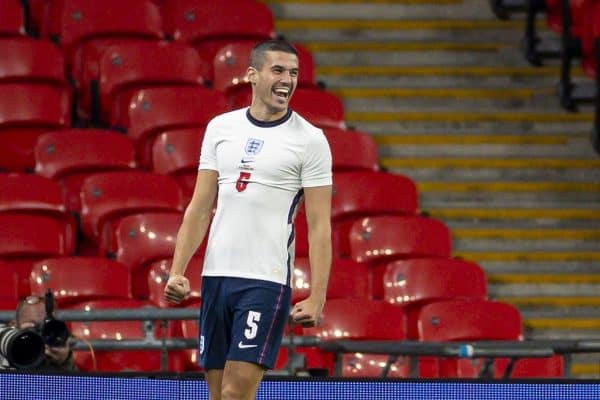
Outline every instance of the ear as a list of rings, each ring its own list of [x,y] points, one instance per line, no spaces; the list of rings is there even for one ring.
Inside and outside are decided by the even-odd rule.
[[[249,82],[253,85],[257,84],[256,83],[256,79],[257,71],[256,69],[252,67],[248,67],[247,72],[247,77]]]

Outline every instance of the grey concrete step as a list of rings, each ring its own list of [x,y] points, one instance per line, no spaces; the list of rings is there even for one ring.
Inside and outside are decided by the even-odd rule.
[[[444,132],[457,133],[478,131],[482,132],[542,134],[549,133],[557,133],[574,132],[583,133],[590,132],[592,127],[591,122],[586,121],[578,122],[566,121],[568,122],[520,121],[491,121],[487,120],[473,121],[446,121],[436,120],[392,121],[362,121],[346,119],[347,123],[356,128],[375,135],[380,134],[402,134],[406,133],[411,134],[419,132]]]
[[[421,168],[417,169],[413,168],[391,168],[389,171],[401,174],[407,176],[416,181],[431,181],[435,180],[462,181],[466,182],[471,181],[518,181],[547,180],[569,182],[598,182],[600,179],[600,171],[594,170],[560,169],[510,169],[476,168],[471,169],[461,168]]]
[[[355,65],[376,66],[446,66],[450,67],[457,66],[485,66],[489,67],[500,66],[520,66],[524,67],[528,65],[516,47],[508,45],[487,51],[471,51],[465,50],[461,51],[450,49],[435,49],[419,48],[422,43],[415,43],[415,50],[376,50],[377,43],[369,46],[372,50],[357,51],[356,49],[346,50],[342,48],[334,50],[320,50],[314,46],[314,57],[316,65],[325,66]],[[336,42],[330,42],[331,48],[335,46]],[[313,49],[308,42],[309,49]],[[387,43],[382,41],[381,45]]]
[[[539,240],[513,239],[515,240],[501,239],[484,239],[462,238],[453,238],[453,248],[457,251],[515,251],[540,252],[541,251],[593,251],[598,249],[599,245],[598,240],[555,239]]]
[[[600,292],[600,284],[547,284],[492,284],[488,285],[488,292],[490,297],[497,298],[517,297],[546,296],[556,296],[560,294],[572,296],[585,296],[596,297]]]
[[[268,3],[276,18],[281,19],[291,18],[304,19],[324,19],[386,19],[390,20],[401,19],[464,19],[483,20],[495,18],[487,2],[479,0],[465,0],[460,3],[452,4],[436,4],[368,3],[364,2],[358,3],[314,3],[300,1],[296,3],[272,1]]]
[[[502,219],[489,221],[477,220],[451,219],[445,218],[442,221],[452,229],[467,228],[498,229],[505,229],[509,228],[518,229],[538,229],[542,228],[555,229],[600,229],[600,219],[586,220],[568,220],[564,219],[558,220],[547,220],[525,219],[516,220],[508,219]]]
[[[484,203],[488,206],[502,206],[509,202],[518,202],[526,206],[537,205],[541,207],[550,207],[561,202],[585,202],[598,204],[600,201],[600,193],[580,192],[545,192],[541,193],[537,192],[504,192],[500,193],[492,192],[473,192],[438,191],[434,192],[419,192],[420,203],[425,207],[429,202],[436,201],[457,202],[476,201]]]
[[[536,143],[516,144],[493,144],[479,143],[469,144],[466,139],[464,144],[456,143],[443,143],[436,144],[434,140],[430,143],[420,143],[416,144],[402,143],[397,145],[389,144],[380,145],[378,151],[383,164],[385,159],[411,159],[426,159],[430,158],[451,159],[468,159],[472,158],[479,159],[488,157],[502,159],[518,159],[530,157],[536,159],[567,160],[580,161],[573,168],[586,168],[579,163],[585,160],[589,160],[589,172],[600,172],[600,167],[595,167],[599,159],[598,154],[594,152],[590,144],[589,138],[581,138],[573,140],[566,144],[540,144]],[[445,165],[442,167],[462,168],[458,161],[456,165]],[[564,165],[557,165],[557,168],[570,168],[566,160]],[[514,168],[527,168],[527,165],[519,165]],[[530,168],[537,168],[533,164]],[[440,164],[434,164],[434,168]],[[486,167],[482,165],[477,167]]]
[[[490,261],[482,261],[477,263],[485,270],[486,274],[517,273],[586,273],[595,274],[600,273],[600,261],[537,261],[539,262],[529,261],[498,262]]]

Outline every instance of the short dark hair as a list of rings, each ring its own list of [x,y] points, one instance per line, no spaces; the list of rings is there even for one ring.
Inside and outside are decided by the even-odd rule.
[[[254,46],[251,53],[250,62],[250,66],[258,70],[262,68],[265,59],[263,54],[267,51],[278,51],[293,54],[298,56],[298,52],[294,46],[285,40],[279,39],[269,39],[261,42]]]

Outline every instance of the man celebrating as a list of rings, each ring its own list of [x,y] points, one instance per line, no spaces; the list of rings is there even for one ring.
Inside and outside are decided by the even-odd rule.
[[[217,210],[211,225],[203,271],[200,344],[201,363],[206,371],[206,378],[211,400],[253,399],[266,369],[273,368],[290,311],[290,282],[294,259],[294,217],[303,199],[307,218],[311,272],[311,293],[308,298],[294,305],[291,314],[294,320],[304,326],[317,325],[324,304],[331,262],[331,195],[332,191],[331,154],[324,133],[289,108],[289,101],[297,84],[299,69],[297,52],[293,46],[283,40],[270,40],[258,44],[253,49],[247,75],[252,87],[252,101],[250,107],[216,116],[207,126],[201,152],[199,170],[195,190],[178,233],[175,254],[164,296],[176,304],[189,294],[189,283],[184,274],[188,262],[204,238],[211,220],[214,201],[218,193]]]

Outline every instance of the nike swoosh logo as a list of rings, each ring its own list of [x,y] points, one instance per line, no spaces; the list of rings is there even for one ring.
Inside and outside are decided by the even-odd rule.
[[[243,343],[241,340],[238,345],[238,346],[240,349],[251,348],[257,347],[259,345],[251,345],[243,344]]]
[[[246,158],[242,158],[241,161],[241,163],[251,163],[255,161],[254,159],[248,158],[248,159]]]

